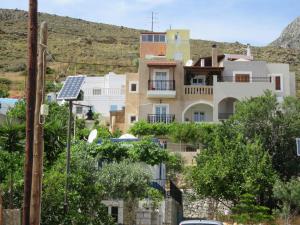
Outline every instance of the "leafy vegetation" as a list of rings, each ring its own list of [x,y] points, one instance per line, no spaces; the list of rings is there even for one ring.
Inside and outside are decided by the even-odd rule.
[[[241,199],[237,205],[232,208],[232,212],[233,214],[231,217],[238,223],[240,223],[246,225],[251,225],[260,224],[265,222],[269,222],[274,220],[274,217],[270,215],[270,209],[264,206],[259,205],[256,203],[255,196],[250,194],[242,194]]]
[[[87,154],[82,149],[75,145],[72,149],[71,166],[71,170],[69,179],[68,204],[68,213],[64,213],[64,205],[63,198],[64,200],[66,174],[65,171],[65,154],[61,154],[57,161],[54,164],[45,174],[43,182],[42,209],[42,223],[51,225],[60,224],[92,224],[107,225],[114,224],[111,218],[107,215],[107,211],[102,203],[104,191],[102,184],[98,180],[98,176],[99,172],[95,166],[95,160]]]
[[[277,210],[276,211],[284,221],[285,225],[289,225],[291,221],[292,218],[299,212],[300,206],[300,181],[297,179],[291,179],[290,181],[285,183],[279,180],[275,183],[273,191],[274,193],[274,197],[279,200],[280,200],[279,209]]]

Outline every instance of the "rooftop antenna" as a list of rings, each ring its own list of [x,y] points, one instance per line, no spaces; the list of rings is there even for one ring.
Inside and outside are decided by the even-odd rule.
[[[157,23],[158,23],[158,13],[157,12],[153,12],[152,10],[151,15],[151,29],[152,33],[154,30],[154,24]]]

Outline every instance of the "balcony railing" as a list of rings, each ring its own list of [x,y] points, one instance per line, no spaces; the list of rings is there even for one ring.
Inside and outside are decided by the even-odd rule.
[[[151,123],[170,123],[174,121],[175,119],[175,115],[173,114],[148,114],[148,122]]]
[[[209,86],[193,85],[185,85],[184,87],[184,91],[185,95],[213,95],[213,86]]]
[[[148,80],[148,90],[175,90],[175,80]]]
[[[234,114],[232,113],[219,113],[218,116],[219,121],[220,120],[225,120],[230,118],[228,117],[230,117]]]
[[[222,76],[222,78],[220,82],[235,82],[239,83],[239,82],[243,83],[252,82],[266,82],[270,83],[271,81],[271,77],[243,77],[227,76]]]

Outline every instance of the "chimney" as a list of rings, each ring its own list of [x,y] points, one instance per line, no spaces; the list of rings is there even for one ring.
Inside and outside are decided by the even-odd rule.
[[[247,51],[246,55],[250,58],[252,57],[251,52],[250,44],[247,44]]]
[[[212,46],[212,67],[218,67],[218,57],[217,46],[218,45],[214,44]]]

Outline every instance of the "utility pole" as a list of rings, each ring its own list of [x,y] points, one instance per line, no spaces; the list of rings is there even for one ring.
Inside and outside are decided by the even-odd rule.
[[[38,52],[38,72],[37,81],[36,102],[35,111],[34,128],[35,126],[34,135],[34,148],[33,157],[32,180],[31,202],[30,209],[30,225],[40,225],[41,205],[42,180],[43,168],[43,163],[44,141],[44,132],[42,123],[41,119],[42,117],[41,106],[44,100],[44,87],[46,67],[46,54],[45,54],[47,46],[47,34],[48,36],[47,23],[42,21],[40,32],[40,40]]]
[[[154,27],[154,12],[152,12],[151,26],[151,30],[153,33]]]
[[[36,83],[37,57],[37,28],[38,24],[37,11],[37,0],[29,0],[28,30],[28,69],[26,93],[26,144],[25,151],[24,174],[24,187],[23,210],[22,225],[30,225],[30,203],[31,193],[32,171],[33,150],[34,134],[34,121],[35,105]]]

